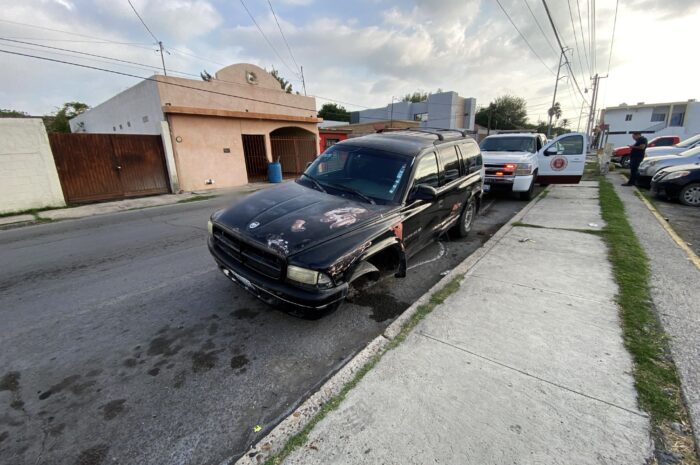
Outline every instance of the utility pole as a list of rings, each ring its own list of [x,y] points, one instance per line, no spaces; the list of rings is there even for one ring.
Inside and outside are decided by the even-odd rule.
[[[307,94],[306,90],[305,81],[304,75],[303,66],[300,66],[301,75],[302,83],[304,93],[305,97]]]
[[[393,126],[393,109],[394,97],[393,95],[391,99],[390,118],[390,126],[388,127],[392,128]]]
[[[549,120],[547,133],[547,137],[551,138],[552,122],[553,115],[551,110],[554,108],[556,101],[556,96],[558,87],[558,83],[561,78],[560,76],[560,72],[562,64],[562,61],[565,57],[565,52],[571,49],[567,47],[562,50],[560,55],[556,78],[554,91],[553,95],[552,104],[548,112],[549,116]]]
[[[162,64],[163,68],[164,76],[167,76],[167,73],[164,61],[164,53],[163,55],[164,49],[162,41],[158,41],[159,48]]]
[[[607,76],[601,76],[597,73],[593,78],[593,94],[591,100],[590,107],[590,111],[586,131],[589,135],[592,142],[593,140],[593,130],[594,130],[596,121],[595,120],[597,108],[597,99],[599,94],[599,90],[600,80],[609,77]]]

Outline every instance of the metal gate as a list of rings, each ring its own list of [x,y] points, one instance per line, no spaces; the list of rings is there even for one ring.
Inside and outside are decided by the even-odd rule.
[[[87,202],[157,194],[164,194],[169,192],[167,172],[161,137],[153,135],[91,134],[66,134],[54,133],[48,135],[59,177],[65,198],[68,203],[83,203]]]
[[[279,159],[282,166],[283,174],[290,176],[300,175],[305,169],[308,163],[314,161],[318,154],[318,146],[315,138],[311,137],[282,137],[270,136],[273,159],[275,160]]]
[[[267,179],[267,167],[269,162],[266,154],[265,139],[265,135],[250,135],[244,134],[242,136],[244,157],[248,179],[249,181],[263,181]]]

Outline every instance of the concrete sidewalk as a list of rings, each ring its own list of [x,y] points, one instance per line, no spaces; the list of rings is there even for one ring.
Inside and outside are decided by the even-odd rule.
[[[681,385],[695,435],[696,444],[700,444],[700,288],[700,271],[687,254],[674,240],[635,193],[638,189],[619,186],[623,180],[619,175],[609,174],[609,178],[623,202],[630,222],[650,261],[651,271],[651,296],[664,329],[669,336],[671,352],[681,378]],[[685,207],[691,211],[693,207]]]
[[[458,290],[424,319],[397,348],[390,350],[344,399],[339,408],[329,413],[310,433],[307,442],[286,458],[284,464],[482,464],[645,464],[652,453],[648,416],[638,410],[630,355],[625,351],[615,299],[616,289],[603,240],[599,236],[569,229],[600,229],[603,225],[598,205],[597,183],[577,186],[556,186],[526,214],[521,222],[541,227],[513,227],[467,274]]]
[[[207,191],[160,195],[89,204],[65,208],[60,208],[42,211],[32,214],[23,214],[0,217],[0,226],[34,222],[44,220],[58,220],[84,218],[92,216],[117,212],[175,204],[202,196],[206,197],[213,196],[229,196],[234,197],[276,185],[268,183],[250,183],[244,186],[224,189],[216,189]]]

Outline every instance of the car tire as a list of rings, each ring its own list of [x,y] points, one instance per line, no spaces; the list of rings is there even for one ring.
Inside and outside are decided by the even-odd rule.
[[[456,229],[458,236],[462,238],[467,237],[472,227],[474,219],[476,215],[476,203],[473,197],[470,197],[459,218],[455,229]]]
[[[524,192],[520,192],[519,195],[520,200],[528,201],[532,199],[533,198],[535,187],[536,181],[533,177],[533,179],[529,188],[528,191]]]
[[[682,188],[679,195],[679,201],[685,205],[689,206],[700,207],[700,183],[690,183]]]
[[[629,168],[630,164],[630,157],[628,156],[623,156],[620,161],[620,166],[623,168]]]

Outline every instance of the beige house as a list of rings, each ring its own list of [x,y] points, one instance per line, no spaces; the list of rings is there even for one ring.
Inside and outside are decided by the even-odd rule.
[[[275,78],[263,69],[251,64],[235,64],[219,70],[209,81],[188,79],[170,76],[155,76],[138,84],[71,120],[71,132],[142,134],[162,134],[171,184],[185,191],[236,186],[266,179],[268,161],[280,160],[285,174],[292,175],[300,173],[306,164],[318,154],[318,136],[315,98],[284,92]]]

